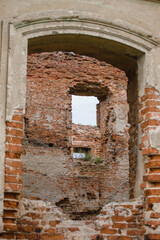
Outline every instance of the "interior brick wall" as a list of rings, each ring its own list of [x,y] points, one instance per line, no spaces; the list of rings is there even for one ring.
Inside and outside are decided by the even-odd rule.
[[[128,80],[124,72],[110,65],[93,58],[79,55],[72,53],[54,52],[50,53],[33,54],[28,56],[28,65],[26,91],[25,137],[23,143],[25,151],[25,155],[21,156],[23,163],[23,196],[32,199],[40,199],[56,203],[64,209],[67,213],[76,212],[77,207],[81,213],[100,210],[103,205],[114,200],[119,201],[128,199],[128,191],[129,187],[128,172],[129,159],[128,150],[128,114],[127,91],[127,84]],[[93,136],[94,145],[91,151],[102,157],[103,163],[97,166],[91,163],[77,162],[72,159],[71,152],[73,134],[75,134],[75,127],[79,132],[83,128],[83,133],[80,138],[86,142],[90,132],[91,126],[86,127],[85,132],[83,127],[72,125],[71,102],[71,94],[79,95],[96,96],[99,100],[99,129],[99,137]]]
[[[144,197],[138,200],[120,203],[116,203],[112,202],[104,206],[99,213],[91,215],[92,217],[78,221],[71,221],[69,216],[62,211],[64,200],[57,206],[53,203],[41,200],[33,194],[36,199],[28,199],[22,198],[22,185],[26,183],[22,181],[22,171],[27,171],[31,170],[21,166],[22,162],[28,153],[31,153],[30,163],[33,164],[33,156],[45,155],[45,149],[49,152],[53,146],[49,145],[50,139],[41,145],[40,143],[33,144],[34,140],[26,141],[26,133],[24,136],[23,111],[20,109],[15,109],[13,117],[11,121],[6,123],[6,147],[5,170],[5,181],[4,210],[3,217],[4,231],[0,235],[2,239],[63,239],[67,240],[85,237],[89,240],[101,239],[126,240],[136,240],[148,239],[155,240],[160,238],[159,229],[159,222],[160,216],[159,209],[160,197],[159,199],[160,191],[159,192],[160,182],[159,174],[160,166],[160,159],[158,147],[152,145],[150,133],[156,133],[159,126],[159,109],[158,105],[160,100],[159,93],[155,88],[148,86],[145,90],[145,95],[140,99],[139,112],[139,118],[138,120],[141,131],[141,143],[138,148],[142,151],[145,168],[144,182],[140,185],[144,192]],[[81,171],[82,175],[86,174],[85,178],[78,179],[75,174],[69,175],[75,179],[73,186],[77,189],[83,182],[84,189],[79,188],[79,193],[83,195],[89,187],[95,190],[97,179],[92,178],[92,186],[86,180],[90,175],[95,174],[94,170],[95,166],[87,163],[88,165],[76,162],[76,166],[71,160],[71,168],[75,167],[76,171]],[[107,173],[107,167],[105,170],[103,165],[99,165],[97,169],[103,168],[99,171],[101,175]],[[70,191],[72,184],[71,179],[73,178],[68,177],[65,188],[68,185]],[[63,150],[63,154],[69,156],[68,147]],[[89,198],[95,196],[94,191],[90,191]],[[120,113],[117,118],[118,122],[123,118]],[[84,204],[85,200],[80,199],[79,203]],[[62,153],[60,146],[56,151]],[[115,111],[113,115],[117,116],[117,111],[115,107]],[[115,123],[112,129],[116,129],[116,118]],[[60,183],[64,184],[64,178],[62,178]],[[110,139],[114,139],[115,135],[111,135]],[[50,151],[44,158],[51,155]],[[117,101],[113,99],[116,108]],[[114,176],[113,171],[109,178]],[[22,146],[22,138],[24,142]],[[116,178],[112,178],[114,182]],[[37,149],[37,152],[33,152]],[[36,173],[36,177],[39,175]]]
[[[90,150],[91,155],[96,156],[104,157],[103,156],[102,152],[101,137],[101,133],[99,128],[95,126],[83,125],[76,124],[72,124],[72,148],[77,147],[82,147],[89,148]]]
[[[159,96],[155,89],[147,88],[140,107],[141,115],[137,115],[138,102],[137,97],[137,85],[132,83],[128,84],[128,101],[130,105],[130,111],[127,101],[127,78],[123,72],[105,63],[92,58],[68,53],[56,52],[30,55],[28,59],[28,68],[26,113],[23,120],[22,110],[15,110],[12,121],[7,123],[6,154],[6,164],[4,214],[4,233],[0,235],[5,239],[75,239],[84,236],[89,240],[102,239],[128,240],[137,239],[143,239],[146,230],[158,228],[159,213],[156,209],[159,199],[159,177],[158,172],[159,156],[157,150],[150,147],[148,128],[155,130],[157,125],[157,116],[156,106]],[[98,109],[99,126],[95,127],[71,124],[71,97],[72,93],[83,95],[87,93],[98,97],[100,101]],[[135,180],[136,157],[132,160],[132,154],[137,148],[137,125],[138,121],[142,129],[142,144],[138,147],[142,150],[146,163],[146,173],[142,186],[146,197],[144,202],[140,200],[129,202],[125,202],[129,187],[128,171],[129,155],[131,158],[130,167],[134,164],[130,171],[131,188],[134,187]],[[97,164],[73,159],[71,155],[71,148],[76,145],[78,140],[85,145],[92,146],[94,154],[101,155],[104,160],[102,164]],[[151,239],[158,239],[158,234],[145,234]],[[144,208],[147,204],[147,210],[144,215]],[[147,116],[152,119],[147,122]],[[131,94],[134,88],[135,95]],[[61,77],[63,82],[59,84]],[[115,199],[120,203],[114,203]],[[130,141],[128,132],[129,125]],[[127,116],[129,110],[129,121]],[[94,68],[94,76],[92,73]]]
[[[18,208],[22,192],[22,162],[20,158],[20,157],[24,150],[22,145],[23,131],[23,118],[22,109],[15,109],[14,114],[11,122],[6,122],[6,141],[5,164],[5,172],[4,205],[3,218],[4,226],[4,230],[8,232],[12,232],[17,231],[17,226],[16,221],[18,210]]]
[[[143,227],[143,205],[141,201],[135,201],[131,203],[119,203],[110,204],[106,206],[102,209],[101,213],[92,220],[77,221],[69,221],[65,215],[63,215],[61,210],[54,205],[47,202],[23,199],[21,202],[19,209],[19,214],[17,220],[17,230],[15,234],[10,232],[4,234],[4,239],[12,239],[14,235],[17,239],[26,239],[61,240],[82,239],[91,240],[95,240],[99,239],[104,240],[130,240],[135,239],[140,240],[143,235],[145,230]]]

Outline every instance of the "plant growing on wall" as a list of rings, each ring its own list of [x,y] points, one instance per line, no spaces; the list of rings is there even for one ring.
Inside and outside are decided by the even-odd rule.
[[[91,153],[87,153],[85,156],[84,160],[87,161],[89,161],[96,164],[99,164],[103,162],[102,158],[98,156],[92,155]]]

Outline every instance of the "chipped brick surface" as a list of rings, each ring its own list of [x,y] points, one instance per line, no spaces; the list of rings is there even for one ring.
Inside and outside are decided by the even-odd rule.
[[[27,96],[26,111],[23,122],[22,109],[15,109],[12,121],[6,123],[6,144],[5,177],[4,212],[3,216],[4,232],[0,234],[2,239],[63,239],[70,240],[121,239],[126,240],[159,239],[160,233],[159,227],[160,223],[160,209],[159,148],[153,144],[150,134],[154,137],[158,135],[159,119],[159,94],[157,90],[151,87],[147,87],[140,103],[138,102],[136,81],[129,80],[128,89],[128,102],[130,107],[128,112],[127,95],[127,79],[123,72],[105,63],[88,57],[59,52],[51,53],[36,54],[29,56],[28,65]],[[98,117],[97,127],[71,124],[71,94],[88,95],[98,96],[100,103],[97,110]],[[136,174],[137,151],[138,147],[142,152],[145,165],[145,172],[141,186],[144,191],[144,198],[137,200],[124,202],[129,196],[133,199]],[[88,162],[81,159],[72,159],[73,147],[89,147],[93,155],[101,156],[103,163]],[[138,123],[142,131],[140,145],[137,145]],[[121,94],[121,100],[117,97]],[[139,106],[139,114],[136,113]],[[22,185],[23,193],[24,198],[22,198]],[[60,84],[58,79],[62,79]]]
[[[129,196],[128,165],[129,160],[128,153],[128,139],[129,141],[128,127],[127,78],[124,72],[110,65],[90,57],[82,56],[72,53],[55,52],[51,53],[32,54],[28,56],[28,61],[25,123],[25,136],[23,144],[26,154],[21,157],[23,161],[23,196],[32,199],[40,199],[56,203],[63,208],[66,213],[70,214],[79,212],[82,213],[93,211],[99,211],[103,205],[114,200],[119,201],[127,200]],[[71,103],[71,94],[80,95],[95,96],[100,100],[97,109],[98,126],[96,127],[72,124]],[[91,162],[79,161],[72,158],[72,151],[74,147],[90,147],[92,155],[101,157],[104,163],[96,164]]]

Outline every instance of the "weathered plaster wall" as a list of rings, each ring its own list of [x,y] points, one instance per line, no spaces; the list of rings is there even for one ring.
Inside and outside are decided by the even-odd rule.
[[[73,1],[69,1],[65,5],[65,1],[61,1],[39,0],[34,1],[34,3],[30,0],[24,2],[20,0],[16,0],[14,3],[7,0],[2,0],[1,3],[2,7],[1,16],[2,19],[7,20],[5,19],[17,18],[23,15],[27,15],[31,14],[34,16],[39,14],[43,9],[43,13],[48,10],[48,17],[50,13],[51,15],[51,11],[55,9],[59,11],[67,12],[68,10],[72,13],[83,12],[81,11],[87,12],[88,16],[91,15],[92,17],[98,15],[103,19],[106,19],[106,15],[108,16],[107,19],[109,19],[113,22],[121,26],[126,25],[127,28],[127,22],[130,22],[133,30],[142,32],[147,35],[147,34],[151,33],[150,39],[160,37],[158,22],[159,18],[159,11],[160,7],[159,6],[158,1],[154,1],[135,0],[131,2],[130,0],[121,0],[115,3],[114,1],[106,0],[105,1],[101,0],[98,1],[94,0],[91,1],[87,0],[82,0],[84,1],[79,0],[75,2]],[[34,15],[35,11],[37,14]]]
[[[147,229],[146,238],[155,239],[160,239],[158,218],[159,214],[159,175],[157,174],[159,170],[159,146],[157,142],[158,130],[158,124],[150,120],[158,120],[159,106],[153,109],[152,102],[145,103],[146,99],[153,99],[159,95],[160,85],[159,79],[160,73],[160,50],[159,46],[160,38],[159,26],[160,14],[160,6],[159,1],[131,0],[109,1],[88,1],[84,0],[74,2],[66,1],[35,0],[34,3],[30,0],[26,1],[16,0],[17,1],[2,0],[0,13],[1,23],[0,41],[1,43],[0,56],[1,72],[0,70],[1,110],[0,126],[1,132],[1,147],[0,152],[2,168],[1,166],[1,204],[3,201],[3,185],[4,173],[3,168],[5,148],[4,144],[5,136],[5,109],[6,111],[6,119],[11,122],[15,109],[19,108],[24,110],[25,102],[24,94],[25,92],[25,78],[26,74],[25,70],[27,55],[27,39],[32,38],[29,42],[29,51],[34,52],[38,49],[43,52],[48,47],[49,51],[58,50],[73,51],[105,59],[108,62],[125,69],[128,74],[133,66],[132,63],[138,62],[138,93],[139,97],[143,97],[142,115],[145,116],[141,127],[141,113],[140,115],[138,131],[138,144],[145,144],[139,146],[137,166],[136,183],[137,189],[136,194],[140,195],[140,190],[139,186],[142,181],[144,162],[146,160],[146,167],[147,177],[141,187],[145,188],[146,204],[144,217],[147,225]],[[75,38],[73,37],[67,41],[67,33],[78,34]],[[10,234],[4,235],[4,239],[14,238],[14,234]],[[15,160],[11,154],[10,162],[15,164]],[[52,35],[52,39],[42,37],[49,34]],[[8,191],[13,191],[13,181]],[[148,95],[147,91],[152,91],[155,93]],[[125,234],[121,239],[128,238]],[[147,121],[147,127],[143,124]],[[5,198],[10,197],[5,194]],[[87,37],[82,36],[85,33]],[[2,214],[3,208],[0,209]],[[64,36],[59,35],[64,33]],[[34,37],[41,37],[39,39]],[[8,82],[8,88],[6,87]],[[113,236],[109,238],[113,239]]]

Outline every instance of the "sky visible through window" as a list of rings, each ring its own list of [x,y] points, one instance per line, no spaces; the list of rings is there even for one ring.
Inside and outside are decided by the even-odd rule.
[[[97,125],[96,116],[96,104],[100,103],[99,102],[97,98],[98,97],[88,96],[82,96],[72,95],[72,123],[86,125],[91,125],[95,126]]]

